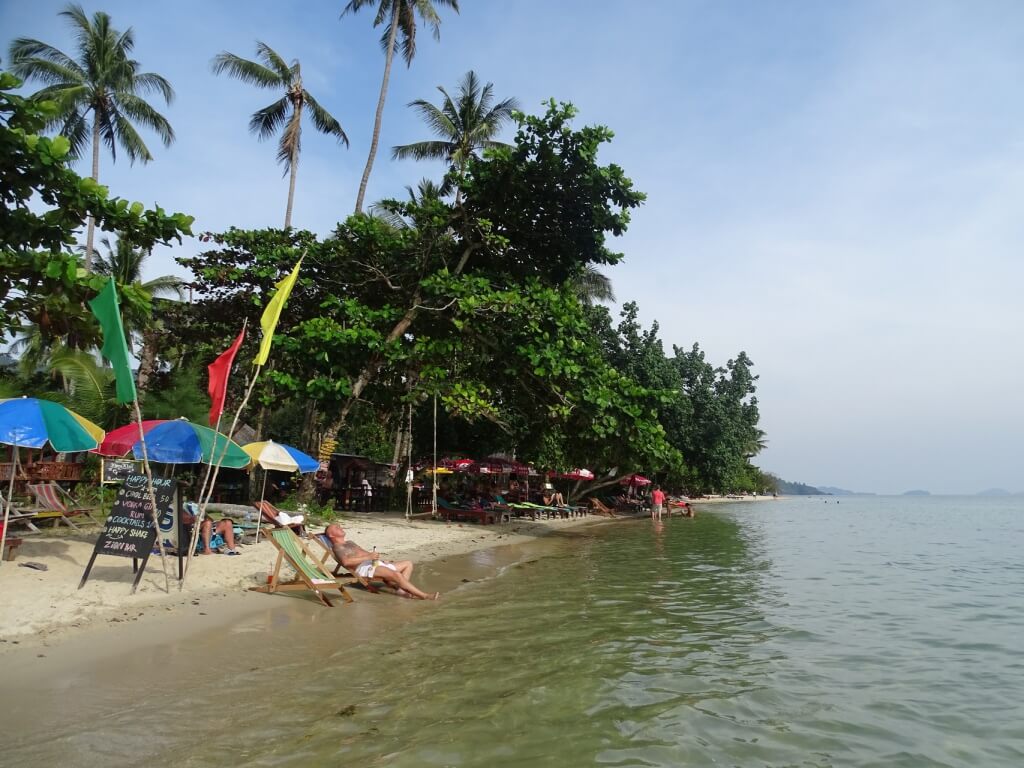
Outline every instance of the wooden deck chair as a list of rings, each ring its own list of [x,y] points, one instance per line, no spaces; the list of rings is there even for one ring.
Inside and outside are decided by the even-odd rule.
[[[325,590],[338,589],[345,601],[350,603],[354,601],[347,591],[321,563],[317,556],[307,548],[302,540],[298,538],[290,528],[274,528],[263,528],[266,537],[279,552],[269,584],[250,588],[254,591],[272,593],[283,591],[312,591],[325,606],[334,606]],[[286,582],[280,581],[280,570],[283,561],[287,561],[296,572],[296,579]]]
[[[350,578],[354,579],[369,592],[374,593],[380,593],[379,588],[373,585],[370,580],[364,577],[360,577],[348,571],[336,558],[332,547],[329,540],[324,533],[313,535],[312,540],[321,546],[324,550],[318,561],[321,566],[326,570],[328,566],[328,560],[333,559],[336,565],[330,573],[337,578]]]
[[[65,490],[55,482],[28,484],[28,489],[36,499],[35,520],[53,519],[55,529],[62,521],[75,530],[79,530],[79,526],[74,523],[70,518],[80,516],[86,518],[95,525],[100,524],[89,512],[97,511],[99,507],[85,507],[81,505]]]
[[[27,533],[37,534],[42,533],[39,528],[35,526],[33,522],[38,514],[34,511],[27,510],[17,504],[12,503],[10,510],[8,523],[10,526],[19,525],[24,525],[28,530],[23,533]],[[2,522],[3,510],[6,504],[4,495],[0,492],[0,522]]]
[[[595,497],[591,497],[587,499],[596,514],[611,517],[615,517],[617,516],[614,510],[610,508],[599,499]]]

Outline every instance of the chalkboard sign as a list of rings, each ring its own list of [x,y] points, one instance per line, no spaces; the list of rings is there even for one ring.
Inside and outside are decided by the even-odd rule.
[[[136,589],[157,536],[154,524],[146,476],[140,473],[126,475],[123,485],[119,488],[110,513],[95,545],[93,553],[78,588],[85,585],[97,554],[132,558],[136,576],[132,591]],[[171,506],[175,480],[171,478],[154,478],[152,482],[158,510],[163,513]],[[136,561],[142,559],[141,569]]]
[[[124,481],[128,476],[133,474],[142,475],[142,462],[131,459],[108,459],[101,460],[101,483],[119,483]]]

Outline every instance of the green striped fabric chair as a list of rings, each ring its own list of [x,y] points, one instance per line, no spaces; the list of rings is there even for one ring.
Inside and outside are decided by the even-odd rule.
[[[290,528],[263,528],[264,535],[278,551],[278,555],[269,584],[251,588],[255,591],[271,593],[282,591],[311,591],[325,605],[329,607],[333,605],[326,591],[337,589],[345,601],[351,603],[353,599],[343,585],[341,585]],[[297,576],[293,580],[285,582],[280,580],[281,565],[286,561],[294,570]]]

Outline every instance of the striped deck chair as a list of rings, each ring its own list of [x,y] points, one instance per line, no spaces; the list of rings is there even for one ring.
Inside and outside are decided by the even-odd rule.
[[[92,524],[99,525],[98,521],[89,512],[98,511],[99,507],[85,507],[81,505],[65,490],[55,482],[28,484],[28,488],[36,500],[36,506],[33,510],[37,521],[48,519],[54,519],[54,528],[58,527],[62,521],[75,530],[79,530],[79,526],[72,521],[72,517],[86,517]]]
[[[334,551],[326,534],[321,533],[313,536],[311,540],[319,544],[324,550],[318,561],[321,566],[326,570],[328,566],[327,562],[329,558],[333,558],[336,564],[331,574],[337,578],[353,578],[368,591],[372,593],[379,593],[379,588],[373,585],[369,579],[357,576],[349,571],[338,561],[334,555]]]
[[[279,552],[269,584],[251,588],[254,591],[273,593],[280,591],[312,591],[325,606],[334,606],[325,590],[338,589],[345,601],[351,603],[353,599],[346,590],[322,564],[315,554],[309,550],[290,528],[263,528],[264,535]],[[280,568],[285,560],[295,570],[296,578],[287,582],[280,581]]]

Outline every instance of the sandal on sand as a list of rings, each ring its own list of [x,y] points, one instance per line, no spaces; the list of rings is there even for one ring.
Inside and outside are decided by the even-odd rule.
[[[231,556],[239,556],[240,554],[237,550],[233,550],[229,549],[224,552],[224,554]]]

